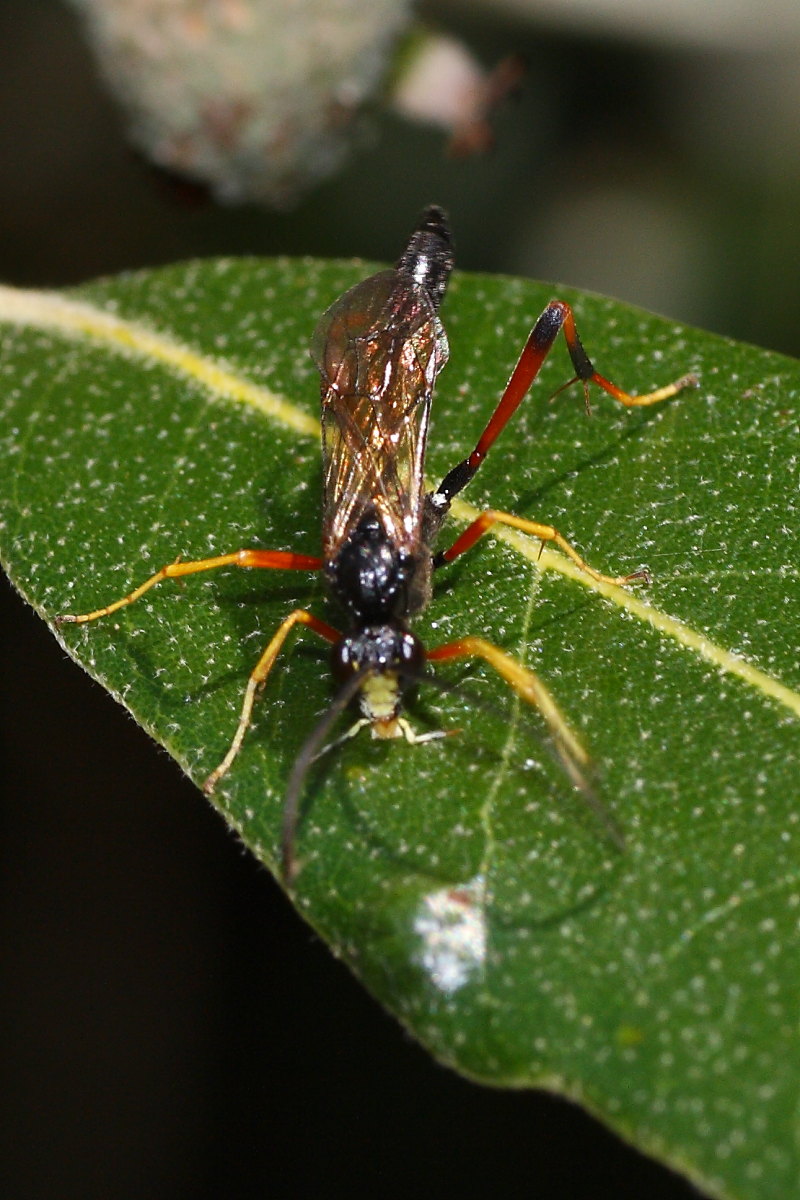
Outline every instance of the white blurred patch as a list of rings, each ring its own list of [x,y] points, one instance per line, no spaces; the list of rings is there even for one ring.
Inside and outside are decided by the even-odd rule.
[[[414,931],[422,940],[423,946],[416,958],[439,990],[449,995],[463,987],[484,965],[486,953],[485,892],[485,879],[480,874],[467,884],[432,892],[424,898],[413,924]]]

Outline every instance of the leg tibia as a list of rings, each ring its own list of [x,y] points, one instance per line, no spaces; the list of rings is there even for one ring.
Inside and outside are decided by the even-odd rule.
[[[294,611],[283,621],[258,661],[248,680],[238,724],[230,746],[223,760],[209,775],[203,785],[203,790],[210,795],[220,778],[227,773],[240,750],[244,737],[249,726],[256,694],[264,684],[289,633],[296,624],[304,624],[332,644],[339,640],[340,633],[305,610],[298,609]]]
[[[525,702],[537,708],[545,720],[558,756],[571,782],[604,827],[609,837],[620,849],[624,849],[624,837],[598,797],[591,781],[591,760],[584,746],[569,724],[550,691],[533,671],[525,667],[496,646],[479,637],[468,636],[455,642],[446,644],[429,651],[427,657],[431,662],[463,657],[480,657],[490,665],[513,689]]]
[[[321,566],[321,560],[311,556],[296,554],[291,552],[242,549],[231,553],[206,559],[183,562],[179,559],[163,567],[133,591],[111,604],[88,613],[76,615],[65,614],[56,618],[56,624],[74,623],[82,624],[110,614],[134,602],[162,580],[169,578],[175,578],[228,566],[255,568],[315,570]]]
[[[487,510],[468,526],[450,548],[434,557],[434,565],[439,566],[452,561],[468,550],[495,524],[499,523],[519,530],[541,540],[555,544],[583,571],[598,582],[620,585],[639,580],[649,583],[649,574],[645,571],[639,571],[623,576],[610,576],[598,571],[589,565],[572,546],[554,527],[535,522],[498,510]]]
[[[430,650],[427,655],[430,662],[461,657],[481,657],[500,675],[524,701],[539,710],[547,724],[562,760],[573,783],[583,791],[590,788],[586,772],[590,764],[589,755],[567,721],[549,690],[533,671],[525,667],[496,646],[479,637],[469,636]]]
[[[670,398],[686,387],[698,383],[695,375],[687,374],[677,381],[645,394],[631,396],[596,371],[580,340],[571,306],[564,301],[552,300],[534,324],[510,378],[497,405],[471,454],[446,475],[436,492],[448,502],[463,489],[476,473],[494,442],[508,423],[529,391],[562,328],[576,376],[564,388],[579,380],[583,386],[587,410],[590,411],[589,384],[594,383],[625,406],[648,406]]]

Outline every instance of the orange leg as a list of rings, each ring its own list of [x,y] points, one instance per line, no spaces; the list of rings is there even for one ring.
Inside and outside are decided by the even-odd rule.
[[[650,582],[649,572],[641,570],[625,576],[612,576],[601,573],[590,566],[554,527],[535,522],[498,510],[485,511],[468,526],[449,549],[434,556],[434,566],[439,566],[452,561],[471,548],[497,522],[529,534],[545,542],[551,542],[558,546],[578,567],[598,582],[621,585],[634,581]]]
[[[206,779],[202,787],[206,794],[210,794],[221,777],[226,774],[239,752],[250,721],[256,694],[262,688],[289,633],[296,624],[304,624],[333,645],[341,636],[338,631],[317,618],[306,610],[296,609],[282,623],[259,659],[248,680],[237,729],[225,757]]]
[[[434,494],[442,498],[439,504],[449,503],[472,479],[494,442],[516,411],[535,380],[558,334],[562,329],[576,374],[565,386],[580,380],[583,387],[587,411],[589,411],[589,385],[593,383],[627,407],[652,405],[674,396],[684,388],[697,384],[696,376],[689,375],[649,393],[634,396],[619,388],[596,371],[581,343],[571,307],[565,302],[554,300],[548,304],[534,325],[498,404],[471,454],[448,473]]]
[[[520,698],[540,711],[548,727],[557,753],[572,783],[604,826],[608,834],[619,848],[624,848],[624,838],[598,798],[590,780],[591,760],[579,737],[572,729],[550,691],[534,672],[521,664],[493,644],[477,636],[467,636],[454,642],[445,644],[428,651],[427,656],[428,661],[442,661],[455,658],[478,657],[487,662],[512,688]]]
[[[552,734],[560,755],[575,786],[583,790],[589,786],[584,772],[590,765],[589,755],[567,721],[550,692],[533,671],[525,667],[493,644],[479,637],[470,635],[456,641],[428,650],[426,657],[430,662],[465,657],[480,657],[496,670],[524,701],[540,710]]]
[[[227,566],[253,568],[278,569],[319,570],[322,564],[320,558],[283,551],[255,550],[243,549],[232,553],[200,560],[182,562],[178,560],[161,568],[144,583],[122,598],[107,606],[88,613],[76,615],[63,614],[56,618],[56,624],[72,623],[81,624],[106,616],[132,603],[165,578],[174,578]]]

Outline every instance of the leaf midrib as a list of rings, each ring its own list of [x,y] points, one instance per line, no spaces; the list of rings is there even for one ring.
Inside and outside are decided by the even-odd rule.
[[[0,321],[54,331],[74,340],[87,339],[107,346],[118,353],[156,361],[187,377],[221,400],[243,404],[305,437],[320,439],[319,422],[281,394],[247,380],[232,369],[152,329],[82,301],[71,300],[59,294],[0,286]],[[510,528],[494,527],[491,534],[543,571],[553,570],[591,590],[721,670],[736,677],[800,717],[800,694],[678,619],[649,604],[633,592],[594,580],[563,555]],[[451,514],[457,520],[466,522],[476,519],[481,510],[458,498],[452,503]]]

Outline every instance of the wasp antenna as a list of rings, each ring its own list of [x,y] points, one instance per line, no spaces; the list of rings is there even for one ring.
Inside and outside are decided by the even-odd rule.
[[[304,781],[311,766],[317,757],[333,725],[361,688],[370,670],[364,669],[355,674],[339,689],[330,705],[304,743],[293,765],[287,788],[283,814],[281,850],[281,873],[285,884],[290,888],[299,872],[299,864],[295,854],[295,844],[300,802]]]

